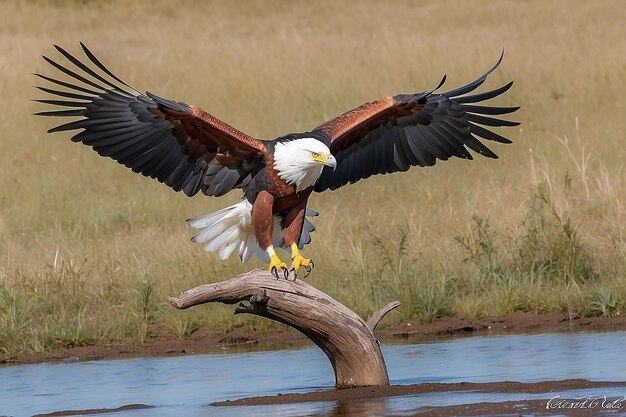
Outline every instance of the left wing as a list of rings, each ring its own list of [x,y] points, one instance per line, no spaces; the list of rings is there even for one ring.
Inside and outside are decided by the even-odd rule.
[[[41,103],[64,108],[39,112],[36,115],[62,117],[82,117],[78,119],[52,128],[47,132],[82,130],[73,136],[72,140],[89,146],[102,156],[108,157],[142,175],[156,179],[175,190],[193,196],[200,191],[209,196],[221,196],[236,188],[243,188],[250,182],[253,171],[260,166],[267,151],[263,142],[240,131],[194,105],[169,100],[147,92],[143,94],[128,85],[106,68],[85,45],[80,43],[87,60],[83,62],[60,47],[54,46],[73,66],[64,66],[49,58],[43,57],[51,66],[69,78],[69,82],[39,74],[34,75],[64,89],[37,86],[40,91],[53,95],[53,99],[34,100]],[[147,72],[151,68],[140,68],[137,70]]]
[[[501,95],[511,87],[511,82],[500,88],[480,94],[465,95],[479,87],[502,61],[502,55],[496,65],[478,79],[460,88],[441,94],[430,92],[414,94],[404,94],[383,98],[360,106],[314,129],[331,140],[330,149],[338,161],[335,171],[326,167],[315,187],[317,192],[340,187],[374,175],[408,170],[412,166],[433,166],[437,159],[446,160],[454,156],[466,159],[473,159],[467,148],[491,158],[498,158],[479,138],[502,143],[512,143],[508,139],[481,126],[515,126],[520,123],[490,117],[514,112],[520,107],[503,107],[481,106],[473,104]],[[445,76],[438,87],[445,81]]]

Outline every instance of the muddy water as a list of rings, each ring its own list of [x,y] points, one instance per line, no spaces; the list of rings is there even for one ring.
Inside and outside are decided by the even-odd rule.
[[[440,393],[346,404],[324,403],[293,404],[240,408],[219,408],[207,406],[210,402],[260,395],[330,389],[334,382],[332,369],[323,353],[313,346],[294,350],[258,351],[224,350],[218,353],[161,358],[144,358],[11,366],[0,367],[0,415],[19,417],[61,410],[107,408],[136,403],[152,405],[156,408],[115,413],[114,416],[221,416],[244,415],[288,416],[375,415],[411,415],[428,406],[516,400],[516,395],[478,392]],[[384,345],[383,350],[392,384],[411,384],[423,382],[489,382],[511,380],[523,382],[577,378],[605,381],[626,381],[626,332],[581,332],[469,337],[412,344]],[[573,391],[570,396],[591,395],[624,396],[626,392],[618,389]],[[519,394],[519,399],[548,398],[548,394]]]

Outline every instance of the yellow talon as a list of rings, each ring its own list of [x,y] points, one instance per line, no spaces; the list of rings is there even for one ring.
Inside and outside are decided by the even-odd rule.
[[[292,257],[291,256],[292,262],[291,267],[295,272],[296,276],[298,274],[301,267],[304,267],[310,271],[313,265],[313,263],[311,259],[304,258],[300,253],[296,244],[295,243],[291,245]]]
[[[275,253],[271,255],[270,262],[268,265],[268,270],[273,273],[273,271],[275,268],[277,272],[279,270],[282,269],[287,270],[287,266],[286,263],[282,262],[276,254]]]
[[[267,267],[271,272],[272,268],[274,268],[278,269],[283,268],[287,269],[287,264],[281,261],[278,255],[274,254],[270,259],[270,263]]]

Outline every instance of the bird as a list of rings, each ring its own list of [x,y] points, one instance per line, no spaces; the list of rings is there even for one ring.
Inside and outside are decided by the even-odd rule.
[[[387,96],[361,105],[321,124],[308,132],[290,133],[272,140],[259,139],[242,132],[197,106],[164,98],[147,91],[143,93],[128,85],[105,66],[81,41],[82,61],[58,45],[53,46],[65,59],[65,66],[44,55],[43,59],[55,69],[55,76],[33,73],[46,84],[33,87],[53,97],[33,100],[51,107],[34,115],[79,118],[50,128],[48,133],[77,131],[70,140],[89,146],[100,155],[114,160],[135,172],[154,179],[190,197],[200,192],[207,196],[218,197],[237,189],[244,194],[239,202],[215,212],[187,220],[188,226],[198,230],[192,239],[224,260],[236,252],[244,263],[254,254],[263,261],[274,276],[293,281],[304,270],[308,276],[314,266],[313,260],[302,255],[303,247],[311,242],[311,234],[315,229],[309,218],[317,216],[307,205],[312,194],[340,188],[375,175],[403,172],[414,166],[426,167],[451,158],[473,159],[471,151],[489,158],[499,158],[482,140],[506,144],[513,142],[489,128],[512,127],[520,123],[495,117],[515,112],[520,108],[476,104],[502,95],[513,85],[512,81],[499,88],[471,95],[502,62],[504,50],[494,66],[475,80],[461,87],[436,94],[446,81],[445,75],[436,88],[425,92]],[[292,258],[289,267],[276,253],[277,248],[284,249]]]

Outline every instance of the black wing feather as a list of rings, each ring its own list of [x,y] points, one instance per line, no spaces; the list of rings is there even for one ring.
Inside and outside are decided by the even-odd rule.
[[[35,73],[33,75],[55,84],[78,91],[85,92],[83,93],[91,94],[95,96],[99,94],[98,91],[89,90],[89,89],[59,80],[41,74]]]
[[[58,90],[51,89],[43,87],[36,86],[35,89],[36,88],[44,92],[62,97],[68,98],[72,98],[80,100],[89,100],[93,99],[93,96],[89,96]]]

